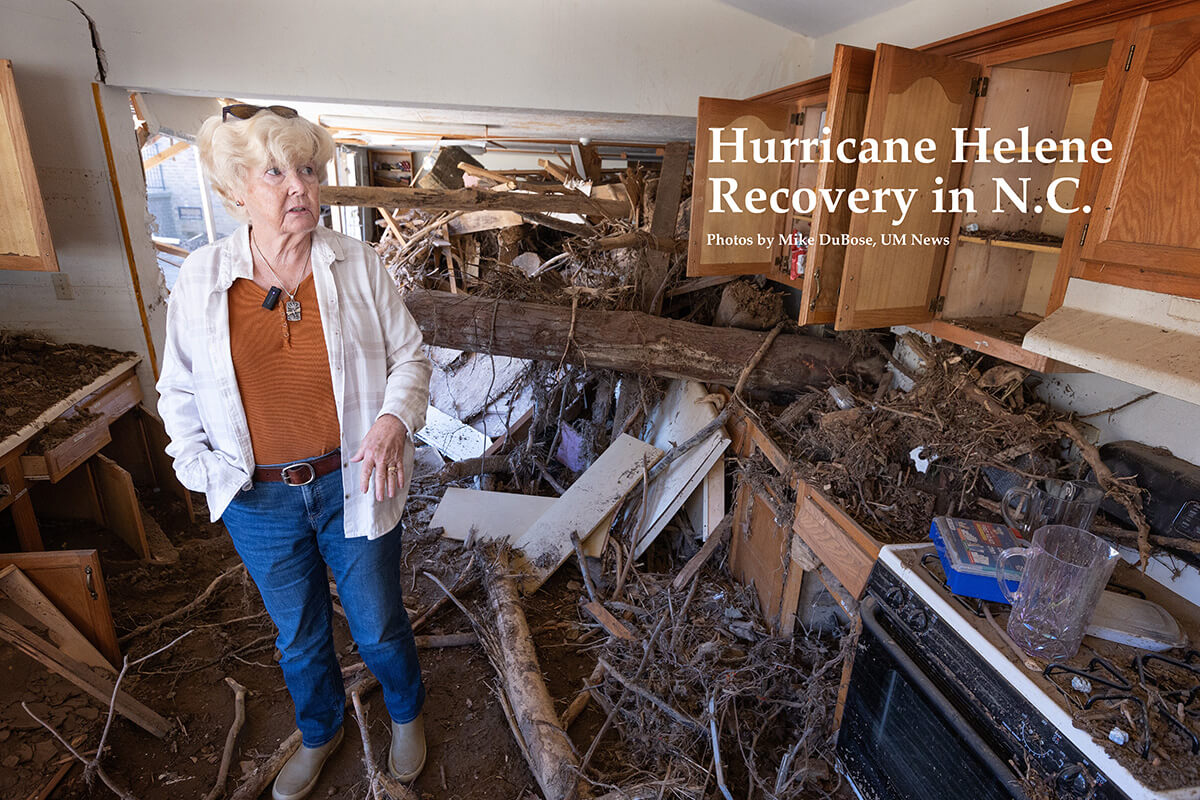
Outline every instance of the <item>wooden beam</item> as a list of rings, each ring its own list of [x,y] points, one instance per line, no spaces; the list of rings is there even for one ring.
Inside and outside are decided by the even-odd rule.
[[[682,187],[686,174],[691,145],[687,142],[672,142],[667,145],[658,183],[650,234],[658,240],[673,238],[676,232],[676,222],[680,203]],[[661,314],[664,287],[670,269],[670,259],[667,253],[652,249],[647,255],[647,266],[640,287],[640,308],[652,314]]]
[[[168,160],[191,146],[189,142],[182,140],[173,144],[164,150],[143,160],[143,170],[148,171],[152,168]]]
[[[0,637],[49,669],[65,678],[107,706],[113,699],[113,682],[94,674],[87,666],[63,653],[60,649],[43,640],[8,616],[0,613]],[[117,712],[158,738],[165,738],[171,726],[165,719],[123,691],[116,691],[115,706]]]
[[[497,192],[472,189],[436,189],[347,186],[343,187],[321,186],[320,201],[325,204],[355,206],[414,208],[443,211],[454,210],[506,210],[521,213],[548,213],[589,214],[618,217],[628,214],[628,203],[593,199],[582,195],[539,195],[516,192]]]
[[[633,312],[590,310],[493,299],[456,296],[443,292],[416,290],[408,294],[405,301],[429,344],[474,352],[579,364],[631,373],[646,374],[735,386],[742,370],[763,342],[765,333],[733,328],[718,328]],[[851,360],[848,348],[836,341],[804,335],[779,335],[749,378],[745,388],[798,392],[808,387],[827,383],[830,375],[845,369]]]

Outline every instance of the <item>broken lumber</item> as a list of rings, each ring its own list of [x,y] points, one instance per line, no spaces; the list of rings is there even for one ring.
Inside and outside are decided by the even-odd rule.
[[[499,641],[497,669],[501,674],[503,692],[511,705],[531,770],[547,800],[561,800],[569,795],[584,799],[591,795],[580,777],[580,763],[565,732],[559,725],[559,719],[542,675],[530,630],[519,599],[516,581],[511,573],[508,552],[502,547],[484,568],[483,581]]]
[[[628,213],[628,204],[623,202],[593,199],[583,195],[547,195],[518,192],[497,192],[472,189],[433,189],[390,187],[338,186],[321,186],[320,203],[331,205],[400,208],[404,209],[413,208],[438,211],[511,211],[521,213],[545,213],[588,214],[622,218]]]
[[[470,351],[584,365],[588,367],[735,386],[743,368],[762,343],[766,334],[746,330],[712,327],[635,312],[590,310],[494,299],[457,296],[445,292],[414,290],[404,298],[423,333],[427,344]],[[780,335],[746,382],[746,389],[797,392],[810,386],[827,384],[830,374],[845,371],[851,360],[849,348],[837,342],[804,335]]]
[[[685,178],[689,159],[690,145],[686,142],[673,142],[666,145],[663,163],[655,200],[650,233],[658,239],[675,235],[683,182]],[[659,250],[651,250],[647,256],[647,267],[641,281],[640,292],[642,310],[655,314],[661,313],[663,294],[670,270],[670,260],[667,254]]]
[[[117,712],[158,738],[165,738],[171,727],[169,722],[122,690],[115,691],[114,683],[93,673],[87,666],[67,655],[6,615],[0,613],[0,637],[53,672],[63,677],[107,706],[112,704]]]

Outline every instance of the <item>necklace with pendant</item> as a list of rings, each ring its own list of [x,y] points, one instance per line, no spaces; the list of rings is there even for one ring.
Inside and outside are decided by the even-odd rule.
[[[285,303],[285,319],[290,322],[294,322],[301,321],[301,304],[296,298],[296,293],[299,289],[299,282],[297,285],[295,292],[288,290],[286,286],[265,257],[251,233],[251,240],[255,249],[272,275],[279,283],[281,288],[288,297],[288,299]],[[302,273],[300,281],[302,283],[304,277]]]

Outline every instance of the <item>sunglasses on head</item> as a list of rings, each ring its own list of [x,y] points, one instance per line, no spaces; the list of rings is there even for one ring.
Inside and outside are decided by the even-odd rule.
[[[260,106],[249,104],[232,104],[224,107],[222,111],[222,122],[227,121],[231,116],[242,120],[248,120],[261,111],[267,110],[282,118],[289,119],[298,117],[298,111],[289,107],[280,105]]]

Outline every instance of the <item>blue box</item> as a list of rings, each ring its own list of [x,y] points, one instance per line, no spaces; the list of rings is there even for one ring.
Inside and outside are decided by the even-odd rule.
[[[1029,545],[1016,530],[1001,524],[941,516],[932,521],[930,536],[935,545],[946,575],[947,585],[954,594],[996,602],[1006,603],[996,576],[996,567],[1001,552],[1008,547],[1023,547]],[[1010,590],[1015,591],[1020,582],[1021,571],[1013,567],[1024,567],[1024,560],[1009,561],[1005,577]]]

